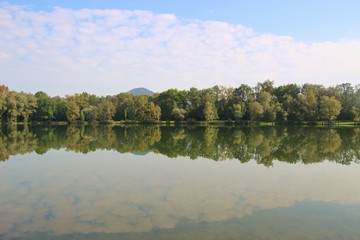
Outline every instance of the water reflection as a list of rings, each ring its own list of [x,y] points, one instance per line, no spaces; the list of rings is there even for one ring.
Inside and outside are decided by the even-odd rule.
[[[97,126],[50,126],[46,127],[34,126],[20,126],[8,128],[3,127],[0,133],[0,160],[7,160],[11,156],[19,154],[29,153],[34,151],[39,154],[43,154],[52,149],[64,149],[77,152],[86,153],[98,150],[114,150],[121,153],[142,153],[151,152],[160,153],[172,158],[186,156],[195,159],[202,157],[218,161],[228,159],[238,159],[242,164],[253,159],[258,163],[267,166],[272,166],[274,160],[292,163],[314,163],[328,160],[343,164],[349,164],[360,160],[360,128],[340,128],[336,129],[320,128],[274,127],[241,128],[229,127],[170,127],[148,126],[125,127]]]
[[[239,235],[247,239],[306,239],[311,237],[315,239],[355,239],[360,233],[360,189],[353,184],[358,181],[359,165],[350,163],[358,161],[359,147],[359,129],[233,128],[212,128],[129,127],[115,127],[103,126],[99,128],[68,126],[42,128],[21,126],[16,129],[4,129],[1,134],[1,149],[8,160],[0,164],[0,239],[201,239],[239,239]],[[321,164],[288,164],[322,162]]]

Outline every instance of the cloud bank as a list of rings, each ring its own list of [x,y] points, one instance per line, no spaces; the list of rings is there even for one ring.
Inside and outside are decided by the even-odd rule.
[[[360,82],[359,58],[360,54],[360,39],[350,39],[334,42],[322,42],[306,43],[287,36],[279,36],[269,33],[258,33],[248,27],[221,22],[181,19],[171,14],[156,14],[150,11],[104,10],[88,9],[76,10],[61,8],[54,8],[47,11],[37,11],[27,7],[0,2],[0,83],[7,85],[12,89],[34,92],[42,90],[52,95],[59,95],[85,91],[98,94],[116,94],[138,86],[146,87],[154,91],[163,91],[170,88],[188,89],[192,87],[203,88],[221,85],[236,87],[243,83],[252,86],[267,79],[274,80],[276,85],[291,83],[316,83],[328,86],[348,82],[355,84]]]

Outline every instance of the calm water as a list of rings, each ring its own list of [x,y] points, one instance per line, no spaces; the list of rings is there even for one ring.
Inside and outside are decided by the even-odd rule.
[[[329,129],[325,128],[271,127],[244,128],[224,127],[195,127],[187,128],[146,126],[134,127],[78,127],[74,126],[48,127],[29,127],[19,126],[15,128],[2,128],[0,135],[0,239],[209,239],[360,239],[360,164],[360,128]]]

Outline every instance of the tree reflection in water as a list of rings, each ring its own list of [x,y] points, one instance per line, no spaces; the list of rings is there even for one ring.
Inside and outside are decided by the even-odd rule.
[[[33,152],[43,154],[52,149],[64,149],[77,152],[86,153],[98,150],[114,150],[121,153],[134,152],[153,152],[162,154],[172,158],[186,155],[192,159],[205,158],[217,161],[229,159],[237,159],[242,163],[252,160],[265,166],[272,166],[274,160],[291,163],[302,163],[307,164],[321,162],[325,160],[333,161],[342,164],[349,164],[360,160],[360,128],[320,128],[298,127],[204,127],[182,127],[146,126],[111,126],[107,125],[91,126],[80,125],[58,126],[44,126],[20,125],[18,126],[2,126],[0,133],[0,160],[7,160],[10,156]]]

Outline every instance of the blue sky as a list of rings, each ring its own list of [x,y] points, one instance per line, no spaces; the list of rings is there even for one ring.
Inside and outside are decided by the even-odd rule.
[[[116,1],[112,0],[54,0],[50,1],[46,0],[30,1],[19,0],[10,2],[18,4],[28,5],[36,9],[47,10],[57,6],[79,10],[84,8],[97,9],[117,9],[140,10],[149,10],[155,13],[170,13],[182,18],[193,19],[223,21],[235,24],[240,24],[252,28],[258,32],[292,36],[298,40],[311,41],[336,40],[338,39],[360,37],[360,1],[352,0],[335,1],[333,0],[242,0],[176,0],[133,0],[129,1],[125,0]]]
[[[0,83],[7,85],[12,89],[33,92],[42,90],[54,95],[86,91],[98,94],[114,94],[142,86],[159,92],[170,88],[188,89],[193,86],[200,88],[222,85],[230,87],[236,87],[243,83],[253,86],[258,82],[268,79],[274,80],[276,85],[291,83],[302,84],[306,82],[333,85],[348,82],[355,84],[360,83],[360,13],[360,1],[328,1],[318,0],[288,1],[274,0],[262,1],[258,0],[246,1],[224,0],[176,1],[172,0],[92,1],[79,0],[27,1],[14,1],[0,2]]]

